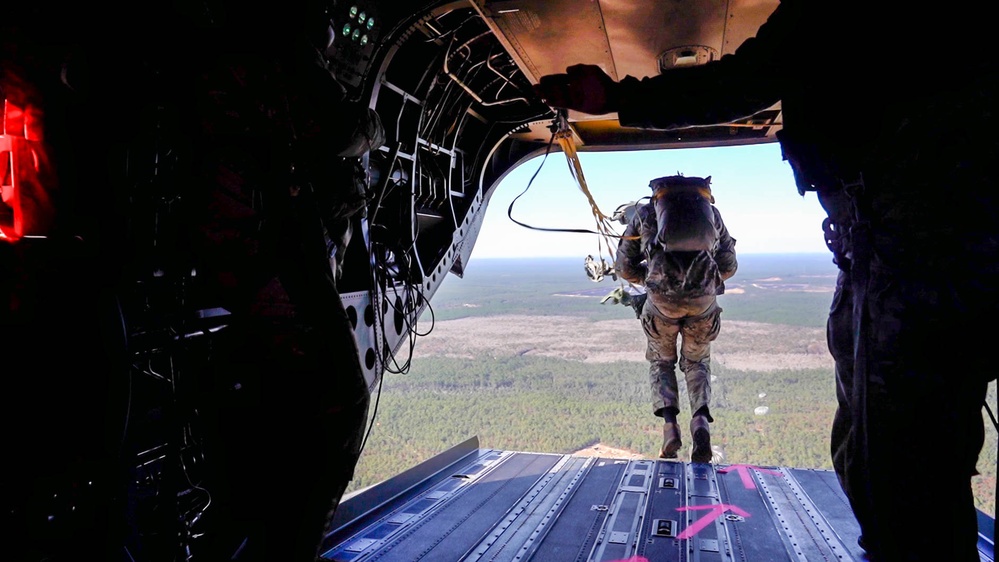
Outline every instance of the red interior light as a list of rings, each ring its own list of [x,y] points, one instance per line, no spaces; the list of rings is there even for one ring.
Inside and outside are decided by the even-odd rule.
[[[3,101],[3,110],[0,114],[0,239],[14,241],[25,236],[44,236],[48,234],[54,218],[54,211],[51,193],[55,186],[55,175],[48,156],[48,148],[43,139],[42,110],[28,102],[15,103],[13,99],[25,99],[28,88],[23,91],[10,91],[9,97]]]

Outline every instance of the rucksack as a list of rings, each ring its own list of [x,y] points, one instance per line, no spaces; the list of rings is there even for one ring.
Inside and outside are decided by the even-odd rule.
[[[657,232],[655,236],[642,236],[647,245],[645,249],[649,274],[646,279],[646,286],[648,290],[670,298],[689,299],[718,294],[722,291],[723,284],[714,255],[719,242],[718,231],[712,204],[714,200],[710,192],[710,176],[706,178],[677,176],[654,179],[649,185],[653,190],[652,205],[655,212]]]
[[[718,243],[718,235],[712,207],[713,197],[710,192],[710,176],[706,178],[675,176],[654,179],[649,185],[653,190],[652,203],[655,209],[658,228],[657,241],[667,251],[698,251],[705,250],[713,253]]]

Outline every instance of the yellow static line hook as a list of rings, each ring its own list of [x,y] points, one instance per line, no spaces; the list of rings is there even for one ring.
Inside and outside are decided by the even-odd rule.
[[[568,117],[568,113],[566,109],[558,109],[556,114],[555,123],[557,127],[557,131],[560,133],[571,133],[569,126]]]

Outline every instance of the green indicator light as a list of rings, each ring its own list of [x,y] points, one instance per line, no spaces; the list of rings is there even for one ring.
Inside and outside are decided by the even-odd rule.
[[[354,30],[351,36],[352,40],[358,40],[361,34],[361,33],[359,28]]]
[[[368,29],[372,29],[374,25],[374,20],[373,18],[369,18],[366,23],[366,25]]]
[[[349,36],[352,30],[352,25],[348,23],[343,25],[343,35],[345,36]]]
[[[360,39],[360,44],[362,45],[366,45],[369,41],[368,35],[364,34]]]
[[[357,6],[352,6],[349,10],[349,14],[351,18],[352,18],[356,17],[358,13],[358,9]]]
[[[364,23],[367,18],[366,13],[362,11],[358,16],[358,19],[359,23]]]

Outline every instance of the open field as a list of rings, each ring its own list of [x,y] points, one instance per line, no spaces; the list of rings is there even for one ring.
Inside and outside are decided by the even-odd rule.
[[[400,360],[412,357],[412,367],[404,374],[387,374],[381,389],[369,439],[349,490],[367,487],[413,466],[474,435],[483,448],[653,459],[661,442],[661,420],[650,415],[644,335],[631,307],[599,302],[617,284],[589,282],[575,260],[547,264],[497,262],[469,270],[463,278],[450,277],[432,301],[434,310],[420,318],[420,331],[431,333],[415,340],[414,347],[397,351]],[[712,347],[713,439],[715,462],[830,469],[828,433],[835,408],[833,365],[825,343],[824,324],[837,274],[824,255],[799,262],[783,257],[771,259],[741,258],[739,271],[720,300],[723,311],[721,334]],[[973,480],[977,506],[992,515],[995,505],[997,434],[986,416],[986,444],[978,464],[981,474]],[[996,384],[990,385],[990,404],[996,404]],[[681,424],[690,416],[685,407],[681,412]],[[681,381],[681,404],[686,402]]]
[[[590,322],[587,318],[568,316],[501,315],[485,317],[473,317],[437,322],[431,337],[426,338],[414,348],[413,359],[436,356],[471,359],[509,354],[551,357],[587,363],[606,363],[620,361],[635,361],[644,363],[645,337],[638,320],[633,318]],[[820,328],[805,328],[745,321],[726,320],[723,313],[722,330],[718,340],[712,345],[712,362],[735,370],[768,372],[790,369],[832,369],[833,363],[826,349],[824,330]]]

